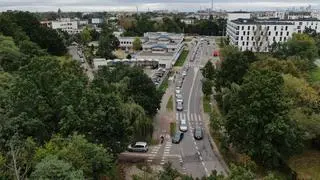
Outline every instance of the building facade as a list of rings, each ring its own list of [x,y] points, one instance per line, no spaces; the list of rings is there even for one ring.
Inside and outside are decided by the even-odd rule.
[[[51,24],[51,28],[54,29],[60,29],[60,30],[68,32],[70,34],[72,34],[79,33],[78,24],[78,22],[76,21],[52,21]]]
[[[306,28],[310,28],[314,29],[318,32],[320,32],[320,21],[315,19],[291,20],[267,19],[260,20],[246,19],[237,19],[235,20],[228,21],[227,26],[227,35],[229,38],[231,44],[237,46],[241,51],[250,50],[256,52],[268,52],[271,45],[275,42],[286,42],[290,38],[291,38],[293,33],[302,33]]]

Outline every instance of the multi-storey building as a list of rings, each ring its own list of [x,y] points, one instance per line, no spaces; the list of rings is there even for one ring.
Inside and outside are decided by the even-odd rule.
[[[228,21],[227,26],[227,35],[229,38],[231,44],[237,46],[241,51],[250,50],[256,52],[268,52],[271,45],[275,42],[285,42],[291,37],[293,33],[301,33],[307,28],[315,29],[318,32],[320,32],[320,21],[316,19],[298,19],[292,20],[266,19],[262,20],[244,19],[238,19],[234,20]]]
[[[60,30],[68,32],[70,34],[72,34],[79,33],[78,24],[78,22],[76,21],[52,21],[51,24],[51,28],[54,29],[60,29]]]

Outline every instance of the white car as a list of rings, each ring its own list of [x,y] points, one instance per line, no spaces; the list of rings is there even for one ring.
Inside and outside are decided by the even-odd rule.
[[[181,102],[177,102],[176,105],[176,109],[179,111],[183,111],[183,103]]]
[[[129,145],[128,147],[128,151],[131,152],[147,152],[148,150],[148,146],[146,142],[136,142],[134,143]]]
[[[181,94],[181,90],[178,86],[175,91],[176,95],[179,94]]]
[[[186,70],[185,72],[184,70],[182,73],[182,76],[186,76],[187,74]]]
[[[183,103],[183,98],[182,94],[176,94],[176,102],[178,103],[179,102]]]
[[[188,128],[187,123],[185,119],[182,119],[180,122],[180,126],[179,127],[180,131],[185,132],[189,129]]]

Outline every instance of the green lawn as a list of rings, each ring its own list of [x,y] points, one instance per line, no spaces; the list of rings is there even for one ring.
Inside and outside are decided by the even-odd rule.
[[[176,123],[175,122],[171,122],[170,125],[170,135],[173,136],[174,136],[174,135],[176,131]]]
[[[210,97],[206,96],[204,96],[203,99],[203,104],[204,112],[207,113],[211,113],[212,108],[210,102]]]
[[[167,103],[166,107],[168,111],[173,111],[173,98],[171,95]]]
[[[299,155],[293,156],[289,161],[289,166],[298,173],[298,179],[320,179],[320,152],[316,150],[308,150],[303,153]]]
[[[320,67],[318,67],[310,73],[311,80],[314,82],[320,82]]]
[[[184,63],[188,55],[189,51],[187,50],[183,50],[178,59],[174,65],[175,66],[183,66]]]

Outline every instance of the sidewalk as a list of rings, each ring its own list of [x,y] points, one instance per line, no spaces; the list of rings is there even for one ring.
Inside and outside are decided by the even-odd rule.
[[[154,118],[154,123],[153,121],[154,126],[153,137],[154,140],[159,140],[161,135],[164,134],[169,134],[170,132],[170,122],[174,121],[175,119],[174,120],[175,117],[174,112],[168,112],[166,108],[166,106],[169,100],[170,96],[174,95],[174,88],[173,83],[169,83],[169,86],[166,91],[162,98],[160,106],[160,109],[157,114]]]

